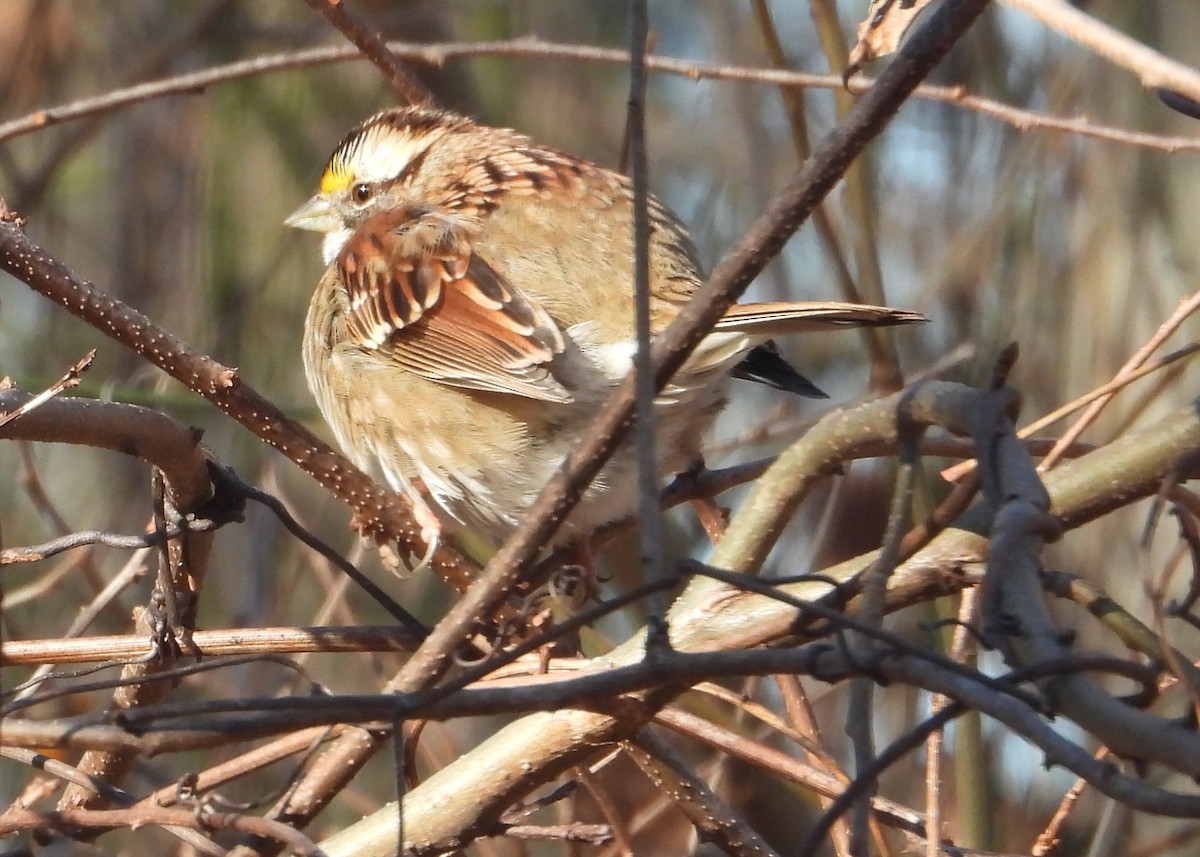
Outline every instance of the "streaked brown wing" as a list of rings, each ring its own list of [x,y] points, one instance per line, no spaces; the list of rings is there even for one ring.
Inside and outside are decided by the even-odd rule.
[[[549,372],[548,365],[565,348],[561,332],[545,311],[503,280],[489,265],[471,253],[472,226],[456,216],[404,208],[379,213],[366,220],[347,242],[337,260],[350,300],[348,330],[361,346],[388,354],[407,370],[439,382],[471,389],[509,393],[539,400],[569,402],[572,397]]]

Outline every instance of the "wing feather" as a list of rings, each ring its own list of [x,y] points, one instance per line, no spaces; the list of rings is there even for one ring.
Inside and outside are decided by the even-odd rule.
[[[543,308],[504,281],[471,247],[474,226],[464,218],[406,207],[378,213],[365,221],[349,240],[336,260],[350,300],[346,329],[361,347],[384,352],[408,371],[448,385],[556,402],[571,402],[571,395],[549,370],[555,357],[565,349],[561,331]]]
[[[715,330],[743,333],[763,339],[775,336],[840,327],[885,326],[908,324],[929,321],[924,315],[916,312],[885,307],[838,302],[766,302],[733,306],[715,326]]]

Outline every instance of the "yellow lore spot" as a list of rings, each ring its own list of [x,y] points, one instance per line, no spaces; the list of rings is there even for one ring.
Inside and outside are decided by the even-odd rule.
[[[347,189],[355,179],[352,173],[339,164],[331,164],[324,173],[320,182],[320,193],[325,194],[336,193]]]

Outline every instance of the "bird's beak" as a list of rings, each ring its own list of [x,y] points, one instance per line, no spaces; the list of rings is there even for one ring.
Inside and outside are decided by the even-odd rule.
[[[343,223],[326,197],[319,194],[310,199],[284,220],[285,225],[295,228],[326,233],[334,232],[343,228]]]

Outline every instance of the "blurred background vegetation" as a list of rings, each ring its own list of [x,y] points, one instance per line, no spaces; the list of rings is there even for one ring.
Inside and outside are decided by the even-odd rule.
[[[913,99],[871,150],[857,184],[833,194],[827,206],[837,242],[860,283],[877,267],[887,302],[924,311],[934,323],[896,336],[903,369],[919,373],[965,343],[973,356],[956,364],[953,377],[982,382],[1000,345],[1016,340],[1022,352],[1011,382],[1023,393],[1027,421],[1105,382],[1197,284],[1198,156],[1009,125],[958,107]],[[323,433],[298,363],[301,321],[320,268],[315,238],[284,229],[281,219],[312,192],[328,152],[354,123],[397,99],[373,67],[361,60],[271,73],[52,127],[0,143],[0,194],[28,220],[28,234],[80,274],[242,374],[258,390]],[[4,120],[134,83],[270,53],[342,42],[329,25],[298,0],[6,0],[0,7],[0,103]],[[651,185],[690,224],[706,264],[716,263],[798,165],[781,92],[771,86],[652,74],[648,103]],[[79,393],[150,405],[200,428],[220,460],[285,500],[301,520],[342,551],[361,554],[343,508],[257,438],[96,332],[6,276],[0,284],[0,371],[31,392],[49,384],[91,347],[100,352]],[[932,79],[1020,107],[1158,134],[1199,136],[1200,125],[1165,108],[1129,75],[1013,11],[995,6]],[[628,70],[619,65],[540,57],[484,55],[420,71],[445,105],[608,165],[617,165],[623,139]],[[36,543],[68,528],[140,532],[149,513],[149,480],[144,464],[94,449],[0,443],[0,522],[5,546]],[[343,583],[266,515],[251,509],[247,523],[221,532],[201,614],[201,628],[380,621],[383,616],[355,591],[336,601]],[[627,4],[598,0],[363,0],[352,7],[388,38],[416,42],[495,40],[534,35],[547,41],[626,48]],[[981,847],[1025,853],[1071,779],[1041,771],[1037,754],[984,723],[978,741],[949,745],[960,764],[951,791],[951,831]],[[887,468],[861,466],[810,502],[772,562],[784,572],[800,571],[877,545],[888,497]],[[120,551],[97,549],[81,557],[1,570],[4,639],[54,637],[126,558]],[[771,66],[750,0],[652,0],[655,53],[760,68]],[[1098,581],[1132,612],[1147,618],[1146,576],[1172,546],[1139,547],[1144,505],[1072,534],[1052,550],[1049,561]],[[710,466],[771,454],[824,406],[743,385],[719,426]],[[1137,816],[1087,795],[1061,854],[1082,854],[1097,824],[1106,831],[1099,854],[1192,854],[1198,825]],[[1095,0],[1088,11],[1183,63],[1200,66],[1200,6],[1188,0]],[[860,339],[844,334],[781,344],[785,354],[839,403],[867,395],[868,370]],[[752,288],[758,297],[840,298],[833,258],[809,225]],[[1162,382],[1145,381],[1120,397],[1084,439],[1098,443],[1195,398],[1195,370],[1184,369]],[[723,789],[760,799],[760,828],[783,852],[804,824],[791,796],[736,763]],[[831,68],[807,2],[770,2],[789,68],[817,73]],[[373,692],[400,660],[383,654],[349,671],[336,656],[310,659],[313,674],[339,692]],[[422,619],[436,619],[450,596],[426,576],[398,585],[365,556],[366,567]],[[284,692],[295,679],[270,665],[217,674],[203,693]],[[390,775],[381,762],[327,816],[334,826],[389,798]],[[923,695],[888,691],[877,730],[884,740],[905,728]],[[834,94],[815,89],[803,94],[810,136],[817,140],[837,119]],[[126,633],[130,608],[146,600],[146,580],[98,619],[94,633]],[[885,779],[884,793],[913,803],[922,772],[916,756]],[[436,766],[461,740],[431,727],[422,764]],[[0,758],[0,804],[7,804],[27,775],[16,764]],[[678,515],[671,535],[679,554],[698,549],[690,515]],[[845,45],[851,43],[864,3],[837,3]],[[820,708],[832,746],[839,746],[839,699]],[[1066,613],[1090,645],[1106,645],[1091,623]],[[943,492],[932,467],[923,491],[927,504]],[[41,588],[63,562],[73,564],[44,598]],[[903,629],[932,614],[918,609],[894,621]],[[64,714],[108,697],[60,702]],[[28,674],[12,668],[3,679],[8,687]]]

